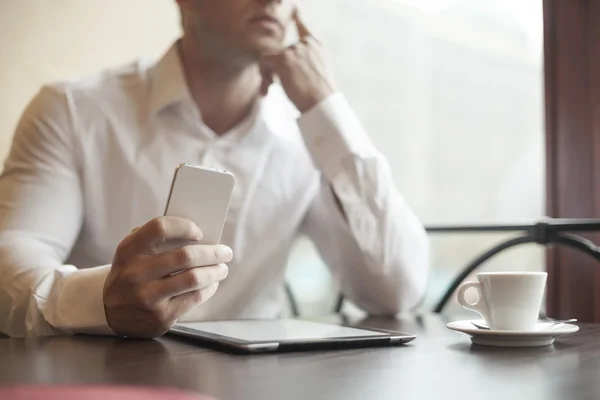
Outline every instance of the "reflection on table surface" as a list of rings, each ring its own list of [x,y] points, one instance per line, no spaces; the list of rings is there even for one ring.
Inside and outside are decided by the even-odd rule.
[[[98,337],[55,337],[36,339],[0,339],[0,385],[54,383],[117,384],[177,387],[210,395],[220,399],[335,399],[366,398],[371,399],[442,398],[482,399],[511,398],[554,399],[567,397],[571,399],[600,398],[600,390],[600,325],[582,324],[580,332],[560,338],[552,346],[526,349],[489,348],[472,345],[468,336],[447,330],[445,324],[454,319],[444,316],[429,315],[398,320],[374,318],[344,320],[338,316],[330,316],[319,320],[360,326],[388,329],[416,333],[419,338],[412,343],[401,347],[249,355],[237,355],[220,352],[169,336],[156,340],[133,340]]]

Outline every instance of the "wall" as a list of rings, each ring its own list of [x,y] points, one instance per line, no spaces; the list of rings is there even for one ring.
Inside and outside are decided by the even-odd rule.
[[[174,0],[50,0],[1,0],[0,5],[0,124],[0,160],[4,160],[9,148],[15,126],[22,111],[27,103],[43,83],[64,79],[96,71],[103,68],[127,62],[142,56],[158,57],[179,33],[178,11]]]

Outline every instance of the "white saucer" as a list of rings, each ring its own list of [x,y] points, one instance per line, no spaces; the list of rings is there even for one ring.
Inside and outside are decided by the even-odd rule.
[[[499,347],[536,347],[547,346],[553,344],[556,337],[573,333],[579,331],[579,326],[565,323],[538,322],[534,331],[483,330],[475,327],[471,322],[481,325],[487,326],[483,319],[477,320],[466,320],[450,322],[445,326],[452,330],[465,333],[471,336],[471,339],[474,344]]]

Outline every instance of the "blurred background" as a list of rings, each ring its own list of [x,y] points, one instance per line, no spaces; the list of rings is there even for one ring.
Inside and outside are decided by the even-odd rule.
[[[534,222],[545,214],[543,53],[542,48],[542,0],[304,0],[302,6],[308,24],[330,50],[339,86],[354,107],[377,146],[388,157],[397,186],[426,225]],[[43,83],[75,77],[142,58],[158,58],[179,35],[179,20],[174,0],[2,0],[0,6],[0,159],[5,159],[20,112]],[[441,296],[448,283],[467,262],[505,237],[497,234],[432,234],[432,277],[423,308],[428,309]],[[304,315],[326,314],[332,309],[337,294],[329,275],[310,242],[300,239],[289,262],[288,279]],[[544,249],[531,245],[502,253],[487,264],[483,270],[544,270]]]

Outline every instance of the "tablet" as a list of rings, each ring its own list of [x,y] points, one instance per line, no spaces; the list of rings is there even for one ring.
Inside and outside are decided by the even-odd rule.
[[[334,348],[348,348],[399,345],[412,341],[417,337],[411,334],[373,329],[358,328],[292,319],[281,319],[277,320],[244,320],[210,321],[177,324],[171,329],[170,333],[187,337],[202,342],[208,342],[224,346],[230,350],[245,352],[264,352]]]

